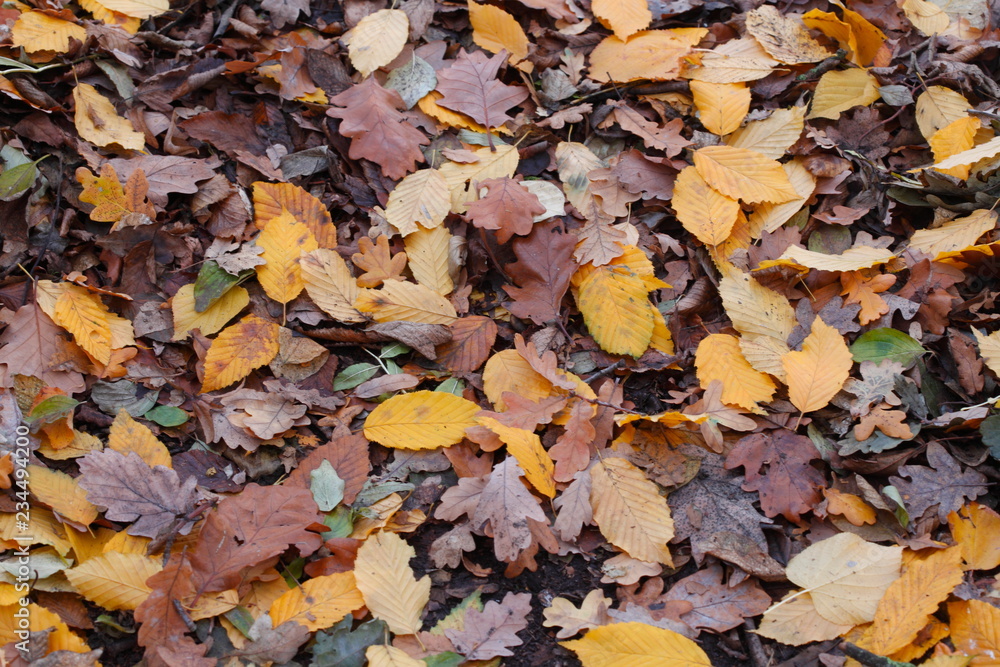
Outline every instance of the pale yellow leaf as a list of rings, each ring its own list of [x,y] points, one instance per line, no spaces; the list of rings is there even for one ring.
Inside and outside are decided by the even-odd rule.
[[[428,575],[417,581],[409,564],[410,559],[415,556],[415,550],[395,533],[378,532],[367,539],[358,549],[354,573],[365,604],[375,618],[385,621],[391,632],[398,634],[414,634],[420,630],[422,612],[429,599],[431,580]]]
[[[591,7],[594,14],[604,26],[609,27],[619,40],[626,41],[632,35],[648,27],[653,17],[646,0],[593,0]]]
[[[797,323],[794,311],[787,298],[761,285],[751,276],[734,269],[724,273],[718,289],[726,312],[735,327],[741,334],[774,338],[785,343]]]
[[[452,236],[446,227],[440,226],[432,229],[419,229],[405,237],[404,244],[410,270],[418,283],[443,296],[450,294],[455,289],[450,270],[450,253]]]
[[[979,348],[980,353],[988,368],[1000,376],[1000,330],[995,331],[988,335],[981,332],[977,329],[973,327],[973,332],[976,338]]]
[[[112,333],[109,314],[100,301],[83,288],[75,285],[66,285],[65,289],[55,302],[53,312],[49,313],[54,322],[71,333],[78,345],[100,363],[106,364],[110,361],[112,348]]]
[[[902,5],[902,9],[909,20],[919,31],[928,36],[940,33],[947,29],[951,20],[941,7],[926,0],[905,0]]]
[[[751,92],[743,82],[722,84],[699,81],[691,81],[690,86],[698,116],[705,128],[720,136],[729,134],[737,130],[749,111],[751,99]]]
[[[355,583],[355,575],[349,571],[316,577],[290,589],[274,601],[271,605],[269,611],[274,628],[288,621],[296,622],[311,631],[322,630],[339,622],[352,611],[359,609],[365,604],[361,593]]]
[[[780,339],[768,336],[754,335],[740,337],[740,349],[747,361],[754,369],[773,376],[783,382],[788,381],[782,362],[783,358],[790,350],[786,342]]]
[[[647,478],[644,472],[623,458],[606,458],[591,467],[592,488],[590,498],[594,514],[594,519],[605,538],[612,544],[628,553],[631,557],[648,562],[656,562],[671,566],[672,560],[667,544],[674,537],[674,526],[669,507],[655,484]]]
[[[445,297],[426,286],[397,280],[386,280],[381,289],[376,290],[372,289],[362,290],[355,301],[355,308],[362,313],[369,313],[377,322],[407,321],[420,323],[449,325],[457,319],[457,313],[452,305]]]
[[[440,166],[439,170],[447,182],[451,195],[451,212],[456,213],[465,213],[467,203],[478,198],[478,189],[466,186],[471,180],[473,184],[494,178],[514,177],[519,161],[518,149],[511,145],[497,145],[493,152],[488,145],[472,151],[477,159],[470,163],[461,163],[449,161]]]
[[[180,287],[171,300],[174,328],[173,341],[185,340],[193,329],[198,329],[202,335],[209,336],[218,332],[249,303],[249,293],[242,286],[233,286],[201,313],[195,310],[194,282]]]
[[[955,121],[968,116],[968,111],[972,106],[969,102],[961,93],[943,86],[935,85],[927,87],[917,98],[915,107],[917,124],[924,138],[929,140],[936,132]]]
[[[706,245],[714,245],[722,243],[729,237],[740,211],[740,206],[738,201],[720,193],[709,185],[694,166],[688,166],[681,171],[675,180],[673,197],[671,203],[678,219],[685,229]]]
[[[578,307],[583,315],[588,330],[602,349],[613,354],[627,354],[634,357],[640,357],[649,346],[654,328],[654,320],[644,281],[625,267],[606,265],[593,272],[580,284],[576,298]]]
[[[486,363],[483,370],[483,378],[484,392],[497,411],[502,412],[507,408],[502,397],[504,392],[511,392],[531,401],[538,401],[557,393],[551,382],[535,370],[531,366],[516,350],[510,349],[495,353]]]
[[[970,149],[973,148],[976,134],[981,127],[979,119],[971,116],[958,119],[940,129],[928,140],[932,150],[935,160],[939,162]],[[942,171],[963,180],[968,178],[970,165],[963,165]]]
[[[52,16],[40,11],[23,11],[18,17],[11,30],[11,38],[13,46],[24,48],[29,54],[49,51],[57,53],[64,53],[69,50],[71,38],[83,43],[86,38],[86,31],[84,27],[63,19]]]
[[[746,18],[747,33],[753,36],[770,55],[781,62],[788,64],[801,64],[817,62],[833,55],[812,37],[800,19],[783,16],[774,5],[764,5],[747,13]]]
[[[497,435],[507,447],[507,451],[516,458],[528,481],[541,493],[551,498],[555,496],[554,473],[554,464],[552,459],[544,448],[538,435],[529,430],[508,426],[490,417],[477,417],[476,421]]]
[[[984,143],[967,150],[954,155],[934,164],[929,167],[938,171],[946,172],[951,169],[958,167],[974,165],[981,160],[991,160],[1000,154],[1000,135]]]
[[[135,610],[148,596],[153,590],[145,584],[147,580],[162,569],[160,559],[148,557],[144,555],[109,552],[90,559],[80,565],[65,571],[66,577],[80,595],[103,608],[110,610],[126,609]]]
[[[611,620],[607,612],[612,607],[612,599],[604,597],[602,589],[596,589],[589,592],[578,609],[569,599],[558,597],[554,598],[550,606],[543,610],[544,627],[561,627],[556,635],[557,639],[563,639],[577,634],[582,630],[588,630],[608,624]],[[632,559],[632,563],[642,566],[647,564]]]
[[[823,74],[816,86],[808,119],[819,118],[838,119],[841,113],[856,106],[867,106],[879,98],[879,86],[877,80],[864,69],[857,68],[844,70],[833,70]]]
[[[766,157],[777,160],[797,141],[803,131],[806,106],[798,106],[787,109],[776,109],[767,119],[749,122],[743,127],[736,130],[728,137],[727,144],[733,147],[757,151]]]
[[[279,342],[280,326],[251,314],[223,330],[212,342],[205,357],[202,393],[208,392],[223,388],[243,379],[253,370],[269,363],[278,353],[280,346]]]
[[[910,239],[910,247],[934,257],[941,253],[963,250],[974,245],[979,237],[996,227],[998,216],[996,212],[988,209],[980,209],[967,216],[949,221],[938,227],[931,229],[917,230]]]
[[[584,144],[575,142],[561,142],[557,145],[555,154],[557,171],[567,199],[585,218],[609,221],[611,218],[603,213],[591,190],[591,183],[587,174],[606,165]]]
[[[786,576],[792,582],[808,591],[819,614],[831,623],[855,625],[872,621],[879,603],[888,587],[899,577],[903,547],[885,547],[871,543],[851,533],[841,533],[809,546],[790,561],[786,569]]]
[[[471,0],[468,4],[470,22],[473,29],[473,42],[493,54],[505,50],[509,53],[509,62],[526,72],[531,72],[533,68],[531,63],[526,61],[529,51],[529,41],[521,26],[513,16],[499,7],[486,4],[478,4]]]
[[[637,622],[622,622],[591,629],[582,639],[560,642],[562,646],[575,652],[585,667],[711,667],[712,663],[706,654],[693,640],[673,631]]]
[[[778,162],[752,150],[719,145],[701,148],[694,152],[694,162],[698,171],[708,184],[726,196],[752,203],[765,202],[781,203],[798,198],[798,195]]]
[[[798,196],[796,199],[777,204],[769,203],[763,203],[755,207],[749,218],[749,233],[752,238],[759,238],[763,232],[774,232],[800,211],[812,194],[816,186],[816,177],[805,167],[801,159],[797,158],[781,165]]]
[[[365,657],[368,661],[368,667],[426,667],[426,662],[411,657],[405,651],[390,645],[371,645],[366,648],[365,653]]]
[[[165,13],[170,10],[169,0],[99,0],[100,4],[108,10],[130,17],[138,19],[145,19]]]
[[[65,473],[35,465],[29,465],[27,469],[31,483],[30,491],[38,500],[52,508],[60,517],[87,526],[98,518],[97,508],[87,500],[87,494],[78,484],[77,479]]]
[[[385,219],[404,236],[415,233],[421,226],[428,229],[441,226],[451,209],[451,196],[448,182],[438,169],[421,169],[402,179],[391,192],[385,210]]]
[[[852,354],[840,333],[817,317],[813,322],[812,330],[803,343],[802,350],[787,353],[782,360],[786,375],[789,399],[802,413],[818,410],[826,406],[842,387],[849,376],[853,361]]]
[[[738,338],[724,334],[711,334],[700,341],[697,350],[695,360],[699,382],[704,389],[714,380],[723,382],[722,402],[755,412],[764,413],[757,403],[770,401],[777,388],[769,376],[754,369],[742,355]]]
[[[127,411],[121,408],[110,427],[107,447],[126,455],[131,451],[141,457],[151,468],[160,465],[171,468],[172,464],[171,456],[167,448],[156,437],[148,427],[134,420]]]
[[[758,80],[767,76],[780,67],[780,63],[774,59],[763,49],[758,41],[751,37],[728,40],[702,56],[699,65],[685,71],[684,76],[689,79],[714,83],[732,83]]]
[[[465,429],[476,424],[475,415],[480,409],[476,404],[450,393],[422,390],[407,394],[400,394],[390,398],[376,407],[365,420],[364,433],[367,438],[389,447],[404,449],[431,449],[453,445],[463,440]]]
[[[268,220],[256,240],[257,245],[264,250],[260,257],[265,260],[265,264],[255,267],[258,279],[266,294],[279,303],[286,304],[300,294],[305,285],[300,264],[300,256],[304,253],[316,250],[318,245],[312,233],[306,225],[296,220],[295,216],[286,210],[280,215]]]
[[[76,128],[81,138],[101,147],[105,147],[115,144],[125,149],[140,151],[145,147],[145,138],[143,133],[135,131],[130,121],[118,115],[114,105],[91,85],[79,82],[73,90],[75,110],[74,120]]]
[[[364,78],[381,67],[390,63],[399,55],[406,43],[409,27],[409,20],[405,12],[397,9],[382,9],[362,18],[350,33],[348,52],[351,62]]]
[[[764,613],[757,631],[760,635],[788,645],[799,646],[808,643],[834,639],[850,631],[854,624],[840,624],[829,621],[819,614],[809,593],[792,593]]]
[[[299,261],[306,290],[313,302],[329,315],[338,321],[351,323],[364,321],[364,316],[353,307],[359,293],[357,283],[346,262],[336,251],[326,248],[319,248],[302,255]]]
[[[682,28],[678,29],[642,31],[634,34],[626,41],[612,35],[600,42],[590,55],[590,78],[603,83],[612,81],[624,83],[639,79],[662,80],[672,80],[678,78],[682,60],[707,33],[705,28]]]
[[[810,269],[838,272],[853,271],[876,266],[887,263],[895,257],[893,252],[884,248],[875,248],[868,246],[857,246],[847,249],[842,254],[833,255],[809,250],[800,246],[789,246],[783,254],[776,260],[766,260],[760,263],[758,269],[763,269],[775,266],[788,266],[803,271]]]

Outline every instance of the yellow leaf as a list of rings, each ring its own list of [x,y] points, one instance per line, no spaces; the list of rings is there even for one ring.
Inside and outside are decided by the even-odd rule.
[[[773,232],[777,230],[801,210],[811,196],[816,186],[816,177],[805,167],[800,159],[797,158],[781,165],[798,196],[798,198],[779,204],[765,203],[755,206],[749,217],[749,233],[752,238],[759,238],[763,232]]]
[[[948,518],[953,539],[961,546],[964,560],[970,570],[992,570],[1000,565],[1000,514],[985,506],[973,502],[960,509],[958,513],[952,512]]]
[[[476,421],[497,435],[506,446],[509,453],[515,457],[529,482],[541,493],[551,498],[555,497],[554,472],[554,464],[548,453],[544,448],[538,435],[529,430],[508,426],[491,417],[478,417]]]
[[[415,233],[421,226],[428,229],[438,227],[443,223],[451,208],[451,196],[448,182],[438,169],[421,169],[402,179],[391,192],[385,210],[385,219],[404,236]]]
[[[494,178],[514,177],[519,161],[518,149],[511,145],[497,145],[495,151],[491,151],[489,146],[481,147],[473,151],[477,161],[469,163],[461,163],[449,161],[440,166],[439,170],[447,182],[451,195],[451,212],[456,213],[465,213],[467,203],[478,198],[478,188],[465,186],[470,180],[473,184]]]
[[[355,308],[362,313],[370,313],[377,322],[407,321],[420,323],[449,325],[457,319],[457,313],[451,303],[442,295],[423,285],[395,280],[386,280],[380,290],[362,290],[355,302]]]
[[[130,17],[141,19],[145,19],[162,14],[170,10],[169,0],[100,0],[100,4],[109,10]]]
[[[581,639],[561,642],[560,645],[575,652],[585,667],[712,667],[709,658],[694,641],[676,632],[639,622],[621,622],[592,629]]]
[[[473,29],[473,42],[493,54],[505,50],[509,53],[509,63],[530,74],[533,68],[532,64],[526,61],[529,51],[529,41],[521,26],[511,14],[496,6],[485,4],[478,4],[471,0],[468,4],[470,21]]]
[[[33,633],[53,629],[48,636],[48,651],[50,655],[56,651],[64,650],[79,653],[88,653],[91,649],[79,635],[71,631],[56,613],[35,603],[26,605],[28,628],[19,627],[18,620],[14,615],[14,611],[23,607],[13,605],[0,609],[0,642],[6,643],[21,641],[14,633],[16,629],[27,630]]]
[[[75,108],[75,126],[81,138],[102,147],[106,147],[115,144],[127,149],[139,151],[145,147],[145,139],[143,133],[135,131],[130,121],[118,115],[112,103],[92,86],[84,83],[78,83],[73,92]]]
[[[786,569],[786,576],[790,581],[807,590],[819,614],[831,623],[856,625],[873,621],[879,602],[888,588],[899,577],[903,547],[885,547],[870,543],[851,533],[841,533],[810,546],[792,559]]]
[[[390,63],[399,55],[406,43],[409,27],[409,20],[405,12],[395,9],[383,9],[364,17],[352,30],[349,37],[348,51],[350,59],[355,68],[365,77],[381,67]]]
[[[789,246],[783,254],[777,260],[766,260],[760,263],[757,270],[768,268],[774,266],[789,266],[804,272],[810,269],[837,272],[854,271],[887,263],[895,257],[894,253],[884,248],[875,248],[868,246],[858,246],[850,248],[838,255],[834,255],[812,251],[800,246]]]
[[[631,35],[648,27],[653,17],[646,0],[593,0],[591,7],[594,14],[604,26],[612,30],[616,37],[626,42]]]
[[[365,317],[353,307],[359,293],[358,286],[345,260],[334,250],[327,248],[319,248],[302,255],[299,261],[306,290],[313,302],[329,315],[338,321],[351,323],[364,321]]]
[[[643,280],[625,267],[605,265],[587,276],[579,287],[576,299],[588,330],[602,349],[613,354],[627,354],[634,357],[640,357],[649,346],[654,328],[654,319]]]
[[[436,91],[432,91],[419,100],[417,104],[418,108],[429,116],[445,126],[463,129],[468,129],[485,134],[487,129],[464,114],[450,110],[436,103],[444,96]],[[510,130],[504,127],[491,129],[495,132],[509,134]]]
[[[653,306],[652,311],[654,319],[654,326],[652,336],[650,342],[650,347],[664,354],[671,355],[675,354],[675,347],[672,339],[672,335],[665,318],[663,314],[657,307]]]
[[[322,202],[301,187],[288,183],[270,183],[258,181],[253,183],[254,222],[257,229],[263,229],[268,221],[280,215],[286,210],[294,216],[296,220],[306,225],[313,234],[319,246],[325,248],[336,248],[338,244],[336,236],[336,229],[329,212]]]
[[[968,111],[972,106],[962,94],[943,86],[928,86],[917,98],[915,107],[917,124],[924,138],[928,140],[938,131],[959,119],[968,117]]]
[[[149,428],[133,419],[126,410],[120,409],[110,428],[107,447],[126,455],[130,452],[137,453],[151,468],[160,465],[171,468],[172,464],[171,456],[167,448],[156,437]]]
[[[743,127],[735,130],[726,141],[729,146],[756,151],[771,159],[779,160],[798,139],[803,131],[806,106],[798,106],[787,109],[776,109],[767,119],[749,122]]]
[[[590,53],[590,78],[603,83],[612,81],[623,83],[639,79],[662,80],[672,80],[678,78],[682,59],[690,53],[692,48],[707,34],[707,30],[702,28],[644,31],[633,34],[626,42],[615,35],[606,38]]]
[[[877,80],[864,69],[832,70],[823,74],[816,86],[808,119],[819,118],[838,119],[841,113],[856,106],[867,106],[879,98],[879,86]]]
[[[921,33],[928,36],[943,32],[949,27],[950,19],[942,8],[932,2],[925,0],[905,0],[901,7],[909,20]]]
[[[851,61],[860,66],[868,66],[885,39],[885,35],[873,25],[858,14],[843,8],[844,17],[842,21],[835,13],[813,9],[801,17],[806,25],[838,41],[842,48],[846,50]]]
[[[256,242],[263,250],[261,257],[266,263],[255,267],[258,279],[266,294],[271,298],[280,303],[286,304],[297,296],[305,286],[299,261],[301,254],[318,249],[318,244],[307,226],[300,222],[287,210],[280,215],[267,221]]]
[[[792,186],[779,163],[751,150],[726,146],[709,146],[694,151],[694,162],[698,171],[708,184],[726,196],[752,203],[763,202],[772,202],[779,203],[796,199],[798,195]]]
[[[777,388],[769,376],[754,369],[745,359],[740,349],[739,341],[736,337],[724,334],[712,334],[703,339],[698,345],[695,361],[700,385],[705,389],[714,379],[723,382],[722,403],[735,405],[754,412],[764,413],[757,403],[770,401]]]
[[[761,336],[774,338],[784,343],[797,323],[794,311],[787,298],[763,286],[752,277],[737,270],[724,271],[719,287],[719,292],[726,312],[736,329],[745,336]]]
[[[103,222],[115,222],[129,212],[126,196],[114,168],[110,163],[102,165],[100,176],[96,176],[88,169],[81,167],[76,172],[77,179],[83,187],[83,191],[79,197],[81,201],[95,205],[94,210],[89,213],[91,220]]]
[[[995,373],[1000,375],[1000,329],[988,335],[982,333],[977,329],[973,327],[973,332],[979,346],[980,354],[983,358],[987,367]]]
[[[929,168],[947,173],[951,169],[958,167],[969,166],[973,165],[982,160],[991,160],[1000,154],[1000,135],[984,143],[967,150],[954,155],[930,166]]]
[[[807,643],[834,639],[850,631],[854,624],[840,624],[831,622],[819,614],[809,593],[800,592],[791,594],[765,612],[757,631],[759,635],[790,645],[799,646]]]
[[[483,380],[484,392],[497,411],[502,412],[507,409],[502,397],[505,392],[511,392],[531,401],[538,401],[553,395],[555,390],[551,382],[532,368],[529,364],[516,350],[510,349],[496,353],[487,361],[483,370]]]
[[[739,128],[742,121],[750,110],[751,92],[744,83],[712,83],[700,81],[691,81],[690,86],[698,116],[705,128],[720,136],[730,134]]]
[[[250,313],[236,324],[223,330],[213,341],[205,357],[202,393],[208,392],[223,388],[243,379],[253,370],[269,363],[278,354],[280,326]]]
[[[115,534],[104,544],[103,553],[110,553],[114,552],[126,554],[146,555],[151,539],[146,537],[130,535],[124,530]]]
[[[108,610],[116,610],[121,609],[134,610],[147,598],[152,589],[145,584],[147,580],[162,569],[159,559],[147,557],[143,555],[109,552],[93,558],[78,566],[65,571],[66,576],[78,593],[88,600]]]
[[[351,612],[361,608],[365,603],[355,583],[355,575],[349,571],[316,577],[290,589],[272,603],[269,610],[274,628],[288,621],[293,621],[312,631],[321,630],[332,626],[340,621]]]
[[[65,535],[71,543],[75,560],[78,565],[102,555],[104,551],[104,545],[117,533],[107,528],[92,528],[87,532],[71,530]]]
[[[418,660],[409,656],[405,651],[389,645],[371,645],[366,648],[365,657],[368,661],[368,667],[426,667],[426,663],[422,660]]]
[[[975,135],[981,126],[979,119],[974,117],[964,117],[956,120],[939,130],[930,137],[929,141],[935,160],[939,162],[970,149],[974,146]],[[942,172],[964,180],[968,178],[970,169],[969,165],[962,165]]]
[[[348,537],[361,540],[365,539],[372,533],[385,527],[393,516],[402,508],[403,499],[398,493],[393,493],[369,506],[370,516],[363,515],[355,519],[352,532]]]
[[[193,329],[198,329],[202,335],[210,336],[218,332],[249,303],[249,293],[243,287],[234,286],[202,312],[197,312],[195,305],[194,282],[180,287],[172,298],[171,303],[174,325],[173,341],[185,340]]]
[[[947,606],[951,632],[951,640],[957,650],[974,657],[970,664],[984,667],[998,665],[997,658],[1000,653],[1000,609],[980,600],[968,600],[949,603]]]
[[[31,481],[30,491],[38,500],[52,508],[57,514],[66,519],[87,526],[98,518],[98,512],[95,506],[87,500],[87,494],[78,484],[76,479],[65,473],[29,464],[28,471]]]
[[[86,31],[84,27],[63,19],[52,16],[40,11],[32,11],[21,12],[11,31],[11,38],[13,46],[23,48],[30,54],[41,52],[65,53],[69,50],[71,38],[83,43],[86,38]]]
[[[933,229],[917,230],[910,239],[910,247],[935,257],[941,253],[963,250],[973,245],[979,237],[995,228],[998,216],[996,212],[988,209],[980,209],[967,216],[949,221]]]
[[[889,655],[909,645],[928,622],[928,617],[934,613],[951,592],[964,579],[961,564],[961,547],[953,547],[931,553],[928,557],[911,560],[902,576],[891,584],[880,601],[872,624],[865,632],[859,646],[879,655]]]
[[[431,581],[428,575],[417,581],[408,561],[415,556],[415,550],[396,534],[380,532],[375,534],[363,543],[358,550],[354,573],[365,604],[375,618],[385,621],[392,633],[399,634],[414,634],[421,629],[421,613],[429,600]]]
[[[79,5],[85,10],[91,13],[94,18],[106,24],[119,26],[127,32],[131,34],[137,33],[141,25],[141,20],[109,9],[97,0],[80,0]]]
[[[701,56],[699,66],[686,69],[684,76],[689,79],[714,83],[732,83],[758,80],[772,73],[781,65],[765,51],[757,40],[751,36],[727,41]]]
[[[836,329],[828,325],[819,318],[813,321],[812,330],[803,343],[801,351],[793,351],[786,354],[782,360],[787,377],[789,399],[795,407],[804,413],[822,409],[838,393],[849,376],[853,361],[853,357],[842,336]]]
[[[455,289],[450,270],[450,253],[452,236],[446,227],[441,226],[433,229],[419,229],[407,236],[404,241],[409,267],[416,281],[445,297]]]
[[[644,472],[623,458],[606,458],[591,467],[592,487],[590,497],[595,521],[600,529],[602,534],[610,543],[626,552],[635,559],[672,566],[672,560],[667,544],[674,537],[674,526],[669,507],[655,484],[648,480]]]
[[[475,415],[480,409],[475,403],[450,393],[422,390],[411,393],[393,396],[375,408],[368,416],[365,422],[364,431],[366,437],[388,447],[413,450],[450,446],[463,440],[465,429],[476,424]]]
[[[833,55],[810,35],[800,20],[784,17],[773,5],[764,5],[747,13],[746,20],[746,27],[748,34],[752,35],[770,55],[782,63],[791,64],[801,64],[817,62]]]
[[[72,547],[72,543],[68,540],[65,526],[55,516],[52,511],[35,505],[32,509],[31,522],[31,544],[43,544],[53,546],[59,555],[65,557]],[[24,532],[17,528],[16,513],[0,513],[0,539],[8,542],[24,536]]]
[[[106,364],[110,361],[112,346],[112,332],[108,312],[104,309],[103,304],[84,289],[75,285],[66,284],[62,293],[56,301],[51,315],[55,323],[70,332],[78,345],[100,363]]]
[[[729,237],[740,211],[740,206],[738,201],[720,193],[706,182],[695,167],[689,166],[681,171],[675,181],[673,198],[671,202],[677,217],[685,229],[706,245],[714,245],[722,243]]]

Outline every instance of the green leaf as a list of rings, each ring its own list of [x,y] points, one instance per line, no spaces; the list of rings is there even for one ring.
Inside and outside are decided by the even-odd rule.
[[[188,413],[179,408],[172,406],[158,405],[144,414],[144,418],[154,422],[163,427],[174,427],[179,426],[188,421],[189,417]]]
[[[36,161],[12,167],[0,173],[0,201],[11,201],[19,197],[32,187],[38,175],[37,165],[44,157]]]
[[[310,472],[311,481],[310,490],[320,510],[328,513],[340,504],[344,496],[345,482],[338,475],[329,460],[324,459],[318,467]]]
[[[329,629],[317,633],[315,642],[312,649],[313,658],[309,667],[363,667],[367,663],[365,652],[369,646],[384,642],[387,632],[386,622],[379,620],[373,620],[362,624],[352,631],[353,617],[350,615]]]
[[[464,657],[453,652],[444,652],[438,654],[427,656],[422,659],[428,667],[456,667],[466,662]]]
[[[231,288],[240,281],[240,277],[232,275],[224,270],[214,261],[208,260],[202,264],[199,274],[194,285],[195,311],[200,313],[205,311]]]
[[[440,384],[434,391],[441,392],[450,393],[460,397],[463,397],[464,386],[463,382],[455,378],[449,378]]]
[[[372,378],[380,369],[380,367],[370,363],[364,362],[349,366],[342,371],[334,378],[333,387],[335,391],[351,389]]]
[[[908,335],[894,329],[886,328],[879,328],[866,332],[859,337],[851,347],[851,351],[856,362],[871,361],[877,364],[886,358],[901,363],[905,368],[910,366],[922,355],[928,351],[920,343]]]
[[[995,415],[985,418],[979,428],[982,438],[983,444],[987,446],[990,451],[990,455],[996,459],[1000,460],[1000,415]]]
[[[341,506],[326,514],[323,523],[331,529],[322,533],[321,537],[325,540],[341,537],[349,537],[353,531],[353,522],[351,508]]]
[[[66,415],[78,405],[79,401],[67,396],[59,395],[55,395],[45,399],[33,407],[25,421],[34,422],[51,423]]]
[[[398,342],[390,344],[383,348],[379,355],[379,358],[384,359],[390,359],[401,355],[410,352],[411,348]]]
[[[251,637],[250,633],[254,622],[254,618],[246,607],[242,606],[237,606],[224,614],[224,617],[231,622],[235,628],[248,638]]]

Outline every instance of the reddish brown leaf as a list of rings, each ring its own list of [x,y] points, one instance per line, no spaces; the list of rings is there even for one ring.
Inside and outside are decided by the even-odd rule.
[[[368,442],[360,433],[336,439],[313,450],[289,475],[283,487],[309,490],[311,482],[310,473],[321,465],[324,460],[329,462],[339,476],[345,483],[344,502],[351,504],[367,479],[370,471],[370,463],[368,453]]]
[[[470,607],[466,613],[462,630],[449,629],[444,632],[463,656],[471,660],[487,660],[495,657],[515,655],[509,647],[520,646],[523,642],[516,634],[528,626],[527,616],[531,610],[531,595],[527,593],[507,593],[502,602],[491,601],[486,603],[481,611]]]
[[[514,301],[508,305],[508,310],[517,317],[528,319],[539,325],[558,319],[560,315],[562,300],[568,288],[575,268],[572,257],[576,244],[576,238],[566,232],[560,221],[554,220],[536,226],[528,238],[514,240],[512,247],[518,261],[508,266],[507,270],[517,286],[503,286],[505,290]]]
[[[453,372],[474,372],[485,362],[496,339],[497,333],[497,326],[491,318],[480,316],[467,316],[456,321],[449,326],[452,336],[451,341],[437,347],[437,362]]]
[[[505,85],[496,78],[500,68],[507,60],[506,52],[499,53],[490,58],[480,51],[469,53],[463,49],[450,68],[437,72],[438,83],[437,90],[444,95],[437,104],[466,115],[487,128],[496,128],[513,119],[506,113],[513,107],[519,104],[528,97],[528,91],[522,87]]]
[[[476,201],[468,204],[467,213],[476,227],[484,229],[497,230],[496,238],[499,243],[506,243],[514,234],[524,236],[530,234],[534,224],[533,217],[546,211],[536,196],[528,191],[515,180],[508,177],[498,179],[489,179],[479,182],[479,187],[487,189],[488,193]]]

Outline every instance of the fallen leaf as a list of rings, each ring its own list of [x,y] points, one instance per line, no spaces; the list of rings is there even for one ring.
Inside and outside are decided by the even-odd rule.
[[[398,634],[414,634],[420,630],[422,612],[429,599],[431,584],[430,576],[416,580],[408,561],[415,556],[416,551],[395,533],[378,532],[368,539],[358,550],[354,573],[365,604],[376,618],[385,621],[391,631]]]

